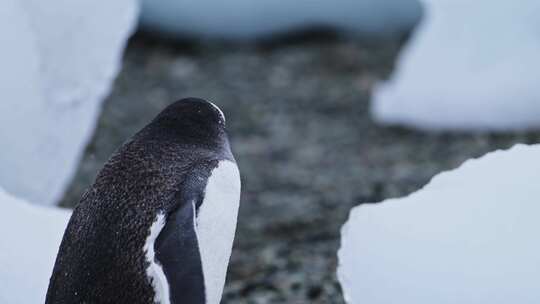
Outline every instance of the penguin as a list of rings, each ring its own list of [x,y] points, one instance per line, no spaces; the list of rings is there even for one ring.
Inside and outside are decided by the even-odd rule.
[[[94,183],[84,194],[74,210],[64,234],[58,253],[46,296],[46,304],[101,303],[218,304],[221,298],[236,228],[240,196],[240,174],[231,150],[226,132],[224,113],[211,102],[196,98],[186,98],[171,104],[115,152],[97,175]]]

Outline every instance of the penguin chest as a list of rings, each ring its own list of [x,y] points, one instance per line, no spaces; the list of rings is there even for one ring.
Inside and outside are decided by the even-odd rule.
[[[205,185],[200,191],[204,191],[203,199],[197,210],[195,200],[185,202],[176,210],[166,216],[160,212],[151,226],[144,249],[147,263],[146,274],[154,290],[154,303],[167,304],[190,303],[197,304],[219,304],[221,298],[235,234],[240,195],[240,177],[236,164],[229,161],[221,161],[210,173]]]
[[[220,161],[217,167],[213,169],[207,183],[203,201],[196,214],[195,227],[199,248],[203,273],[205,289],[206,304],[218,304],[221,298],[232,248],[236,227],[240,196],[240,177],[237,165],[230,161]]]

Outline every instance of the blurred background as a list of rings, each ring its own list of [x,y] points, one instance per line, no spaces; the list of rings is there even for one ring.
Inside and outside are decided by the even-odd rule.
[[[340,1],[330,4],[301,1],[297,3],[268,3],[264,1],[234,1],[230,3],[211,1],[188,2],[187,1],[142,1],[139,8],[140,19],[121,53],[117,78],[111,77],[110,94],[103,94],[87,141],[82,144],[73,169],[56,203],[64,207],[73,207],[112,152],[169,104],[181,98],[191,96],[205,98],[217,104],[225,113],[233,150],[241,170],[243,191],[236,238],[222,303],[344,303],[335,273],[341,228],[353,206],[404,196],[421,188],[437,173],[457,167],[464,161],[497,149],[505,149],[517,143],[538,143],[540,135],[534,126],[492,128],[488,125],[468,128],[416,128],[410,124],[390,124],[372,117],[373,97],[382,84],[393,81],[400,66],[406,68],[407,54],[415,53],[412,43],[421,44],[420,29],[435,4],[404,0],[368,1]],[[459,81],[443,79],[452,90],[461,90]],[[424,71],[429,79],[445,71]],[[450,11],[459,19],[459,7],[457,3]],[[12,190],[24,198],[24,191]],[[439,53],[441,62],[449,58]],[[456,43],[456,50],[467,48]],[[117,6],[117,15],[124,8]]]

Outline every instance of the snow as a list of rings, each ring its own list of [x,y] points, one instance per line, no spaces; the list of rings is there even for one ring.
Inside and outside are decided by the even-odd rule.
[[[301,28],[313,25],[325,25],[352,32],[383,34],[396,34],[411,29],[419,19],[421,14],[421,9],[417,0],[349,0],[325,1],[299,0],[295,1],[249,0],[233,0],[229,1],[207,0],[194,1],[178,0],[142,0],[141,21],[143,26],[152,29],[180,35],[193,35],[198,37],[231,39],[235,40],[254,39],[273,34]]]
[[[537,182],[540,178],[540,145],[530,146],[519,145],[508,151],[491,153],[477,160],[468,161],[456,170],[438,175],[423,189],[405,198],[391,199],[379,204],[362,205],[353,209],[348,221],[342,230],[342,246],[338,253],[339,259],[338,276],[348,303],[440,303],[519,303],[523,304],[540,302],[538,283],[540,279],[540,246],[538,240],[540,205],[538,201],[540,190]]]
[[[0,114],[0,138],[2,145],[0,152],[0,185],[10,192],[30,201],[49,205],[58,201],[75,170],[82,152],[91,135],[101,106],[119,69],[121,56],[126,40],[130,34],[136,21],[138,7],[136,0],[121,0],[110,2],[56,0],[55,2],[34,0],[5,0],[0,2],[0,44],[2,48],[0,59]]]
[[[540,73],[540,61],[538,57],[540,50],[540,1],[530,0],[517,2],[510,1],[425,0],[425,17],[415,35],[399,58],[392,80],[378,87],[373,96],[372,112],[376,120],[385,124],[399,124],[423,129],[476,130],[514,130],[540,127],[540,91],[538,84]]]
[[[0,188],[0,228],[2,235],[0,242],[0,303],[24,304],[29,303],[44,303],[49,281],[63,233],[69,219],[70,212],[65,210],[32,205],[20,199],[13,197]]]

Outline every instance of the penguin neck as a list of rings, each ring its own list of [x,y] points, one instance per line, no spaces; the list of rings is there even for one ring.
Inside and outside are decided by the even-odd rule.
[[[153,142],[157,143],[161,146],[173,146],[183,150],[187,150],[191,153],[196,150],[200,155],[208,154],[206,155],[215,154],[221,158],[230,160],[234,159],[232,155],[225,131],[222,126],[216,125],[200,125],[187,123],[183,123],[174,119],[162,119],[157,123],[151,124],[134,136],[134,141],[142,142],[146,145]]]

